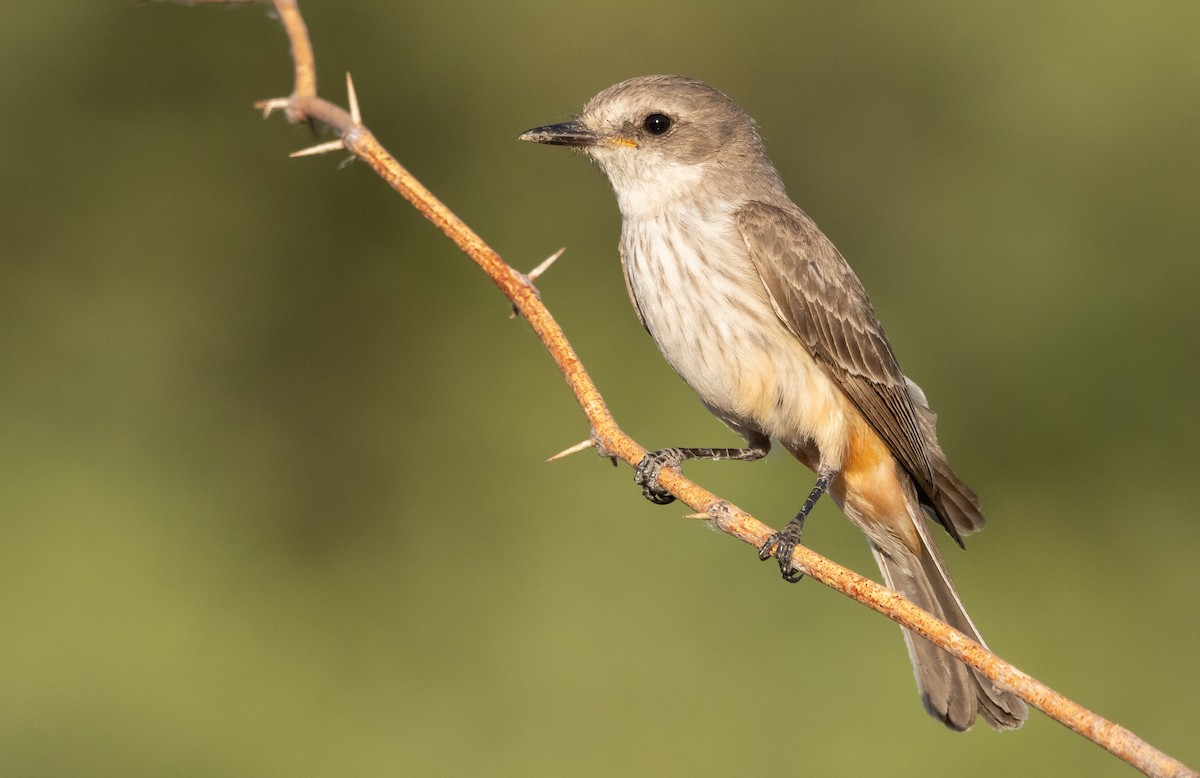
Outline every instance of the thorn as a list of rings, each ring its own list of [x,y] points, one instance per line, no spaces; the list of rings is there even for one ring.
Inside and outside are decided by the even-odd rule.
[[[708,512],[699,512],[697,513],[689,514],[682,517],[685,519],[693,519],[710,520],[714,518],[712,514]]]
[[[592,447],[595,445],[593,439],[589,438],[579,443],[574,445],[548,458],[546,462],[556,461],[572,454],[580,452]]]
[[[274,110],[282,110],[288,108],[291,102],[291,98],[275,98],[256,102],[254,105],[255,108],[262,110],[264,119],[268,118]]]
[[[305,156],[317,155],[332,151],[341,150],[346,149],[343,140],[330,141],[291,153],[289,157],[293,158]]]
[[[361,113],[355,90],[350,73],[346,72],[346,77],[348,100],[352,122],[354,127],[362,127]]]
[[[562,256],[565,251],[565,246],[556,251],[532,270],[528,274],[527,278],[531,281],[535,280],[547,270]]]
[[[522,273],[514,269],[510,268],[513,274],[520,282],[528,287],[540,298],[540,293],[535,286],[533,282],[541,275],[558,259],[562,256],[565,251],[565,246],[556,251],[527,274]],[[517,317],[521,313],[514,302],[509,318],[512,319]]]

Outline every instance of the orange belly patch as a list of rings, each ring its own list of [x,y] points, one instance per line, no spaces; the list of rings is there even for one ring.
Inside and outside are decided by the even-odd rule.
[[[847,515],[857,523],[869,523],[898,539],[915,553],[920,553],[922,544],[911,516],[905,485],[901,479],[908,477],[901,473],[898,463],[885,443],[865,421],[859,421],[853,427],[840,475],[832,486]]]

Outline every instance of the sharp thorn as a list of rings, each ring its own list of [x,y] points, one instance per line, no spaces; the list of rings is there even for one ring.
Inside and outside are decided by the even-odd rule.
[[[351,118],[354,127],[362,127],[361,113],[356,93],[350,73],[346,72],[346,79],[348,100]]]
[[[699,512],[697,513],[689,514],[682,517],[685,519],[693,519],[710,520],[714,518],[711,513],[707,512]]]
[[[565,251],[565,246],[555,252],[528,273],[527,277],[530,281],[535,280],[547,270],[562,256]]]
[[[558,453],[548,458],[545,462],[550,462],[558,460],[575,453],[583,451],[596,445],[593,440],[589,438]]]
[[[540,294],[533,282],[548,269],[565,251],[565,246],[556,251],[527,274],[510,267],[510,271],[519,282],[528,287],[540,298]],[[521,313],[518,307],[514,302],[509,318],[515,318]]]
[[[313,146],[302,150],[291,153],[289,156],[293,158],[307,156],[323,154],[332,151],[341,150],[345,150],[345,144],[340,138],[339,140],[331,141]]]

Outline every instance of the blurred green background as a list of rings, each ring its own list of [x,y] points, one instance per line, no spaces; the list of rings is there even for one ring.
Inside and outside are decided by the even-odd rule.
[[[291,91],[286,39],[266,9],[11,2],[0,13],[0,188],[0,767],[4,775],[721,775],[802,772],[819,775],[1127,775],[1129,768],[1037,713],[1019,734],[950,734],[922,713],[897,627],[812,582],[787,587],[745,547],[643,500],[629,473],[586,454],[548,465],[543,458],[587,436],[587,426],[545,352],[484,276],[364,166],[285,154],[314,142],[308,130],[257,117],[251,103]],[[538,285],[625,428],[647,446],[736,444],[663,363],[628,306],[615,254],[620,219],[605,179],[580,157],[516,141],[520,130],[567,117],[598,89],[638,73],[681,72],[711,81],[755,116],[793,197],[825,228],[865,281],[905,368],[929,393],[954,465],[983,497],[991,528],[948,556],[963,596],[992,646],[1019,666],[1194,766],[1200,763],[1197,433],[1200,158],[1200,5],[1194,3],[561,3],[407,2],[304,2],[325,95],[343,103],[342,73],[352,70],[368,124],[391,150],[516,267],[527,269],[564,244],[568,253]],[[691,476],[779,527],[798,507],[812,476],[778,452],[758,466],[694,464]],[[862,538],[826,502],[805,539],[831,558],[877,576]]]

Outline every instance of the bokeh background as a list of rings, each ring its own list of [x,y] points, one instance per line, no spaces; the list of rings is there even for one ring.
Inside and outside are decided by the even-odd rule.
[[[252,111],[252,102],[291,91],[286,39],[267,9],[10,2],[0,12],[0,193],[0,770],[6,775],[851,775],[1128,775],[1127,767],[1037,713],[1019,734],[949,733],[922,714],[897,627],[813,582],[788,587],[750,549],[643,501],[629,474],[587,454],[546,465],[543,458],[587,436],[587,426],[546,354],[486,278],[366,168],[331,157],[289,160],[313,135]],[[991,528],[947,556],[974,618],[1002,656],[1194,766],[1200,762],[1197,433],[1200,158],[1200,6],[1193,2],[1112,3],[798,2],[412,3],[304,2],[325,95],[343,102],[342,73],[353,71],[367,122],[384,143],[516,267],[528,269],[562,245],[568,253],[538,285],[623,425],[647,446],[736,444],[662,362],[627,303],[615,253],[620,219],[605,179],[579,156],[515,141],[522,129],[566,118],[597,90],[634,74],[680,71],[715,83],[755,116],[793,197],[815,217],[863,277],[905,367],[931,396],[952,462],[983,497]],[[778,453],[756,466],[695,463],[688,474],[778,527],[799,507],[812,476]],[[863,539],[826,503],[805,536],[818,551],[875,576]]]

